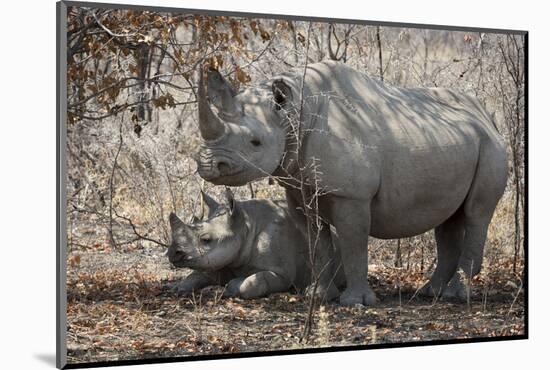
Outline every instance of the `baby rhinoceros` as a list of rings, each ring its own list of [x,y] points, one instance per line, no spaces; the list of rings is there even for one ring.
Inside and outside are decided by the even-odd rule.
[[[226,204],[220,204],[202,191],[202,197],[208,213],[206,218],[200,220],[195,218],[191,224],[183,223],[174,213],[170,214],[172,241],[167,254],[171,263],[177,267],[185,267],[195,270],[176,286],[179,294],[187,294],[210,285],[225,285],[224,296],[236,296],[248,299],[266,296],[272,293],[287,291],[292,287],[299,291],[311,284],[311,275],[308,263],[308,248],[304,230],[288,213],[286,202],[281,200],[259,200],[235,201],[229,189],[226,192]],[[330,300],[335,297],[323,297]]]

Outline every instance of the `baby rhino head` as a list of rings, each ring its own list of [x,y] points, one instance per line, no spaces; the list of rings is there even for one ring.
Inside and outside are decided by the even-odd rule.
[[[170,262],[177,267],[186,267],[197,270],[210,271],[215,271],[229,265],[237,260],[244,238],[244,226],[242,214],[229,189],[226,192],[226,204],[220,204],[202,191],[202,196],[207,213],[206,217],[194,218],[192,222],[187,224],[180,220],[174,213],[170,213],[170,221],[172,241],[167,254]]]

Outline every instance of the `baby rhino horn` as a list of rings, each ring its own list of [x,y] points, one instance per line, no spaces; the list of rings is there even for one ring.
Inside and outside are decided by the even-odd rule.
[[[171,214],[170,212],[169,219],[170,225],[172,229],[183,227],[186,225],[177,217],[177,216],[173,211]]]

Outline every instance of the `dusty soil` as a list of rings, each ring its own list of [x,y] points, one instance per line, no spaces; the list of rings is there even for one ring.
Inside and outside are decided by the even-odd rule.
[[[330,302],[315,311],[313,331],[307,342],[300,341],[309,306],[306,298],[292,293],[277,294],[258,300],[221,299],[222,287],[205,288],[200,295],[193,297],[179,297],[166,288],[170,283],[184,277],[190,270],[174,270],[169,264],[161,247],[126,247],[116,251],[97,245],[91,248],[71,251],[68,257],[67,291],[68,297],[68,362],[72,363],[114,360],[262,351],[314,347],[324,347],[407,342],[516,335],[524,334],[524,295],[519,274],[512,273],[511,259],[501,259],[484,268],[484,272],[472,281],[471,303],[436,301],[415,296],[415,292],[426,279],[426,274],[414,268],[409,269],[374,266],[370,267],[370,281],[380,300],[375,307],[343,307]]]

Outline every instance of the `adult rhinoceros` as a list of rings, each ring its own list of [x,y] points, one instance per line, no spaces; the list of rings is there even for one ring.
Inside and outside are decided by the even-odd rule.
[[[307,66],[306,70],[294,70],[238,92],[216,71],[209,71],[206,84],[201,80],[199,88],[199,111],[200,131],[204,141],[197,158],[199,175],[211,183],[238,186],[266,176],[274,176],[285,187],[289,204],[299,215],[304,193],[288,180],[291,176],[309,184],[316,182],[325,192],[318,200],[320,217],[335,227],[338,237],[335,242],[340,251],[348,288],[339,296],[342,304],[375,304],[376,298],[367,281],[367,241],[369,235],[384,239],[410,237],[435,228],[438,262],[431,279],[423,288],[425,294],[462,294],[457,272],[458,266],[471,277],[480,271],[487,230],[495,208],[505,188],[507,177],[507,163],[505,146],[494,125],[492,118],[475,98],[444,88],[396,88],[384,84],[340,63],[322,62]],[[330,242],[330,227],[323,227],[320,240],[327,246]],[[314,157],[318,166],[308,165]]]

